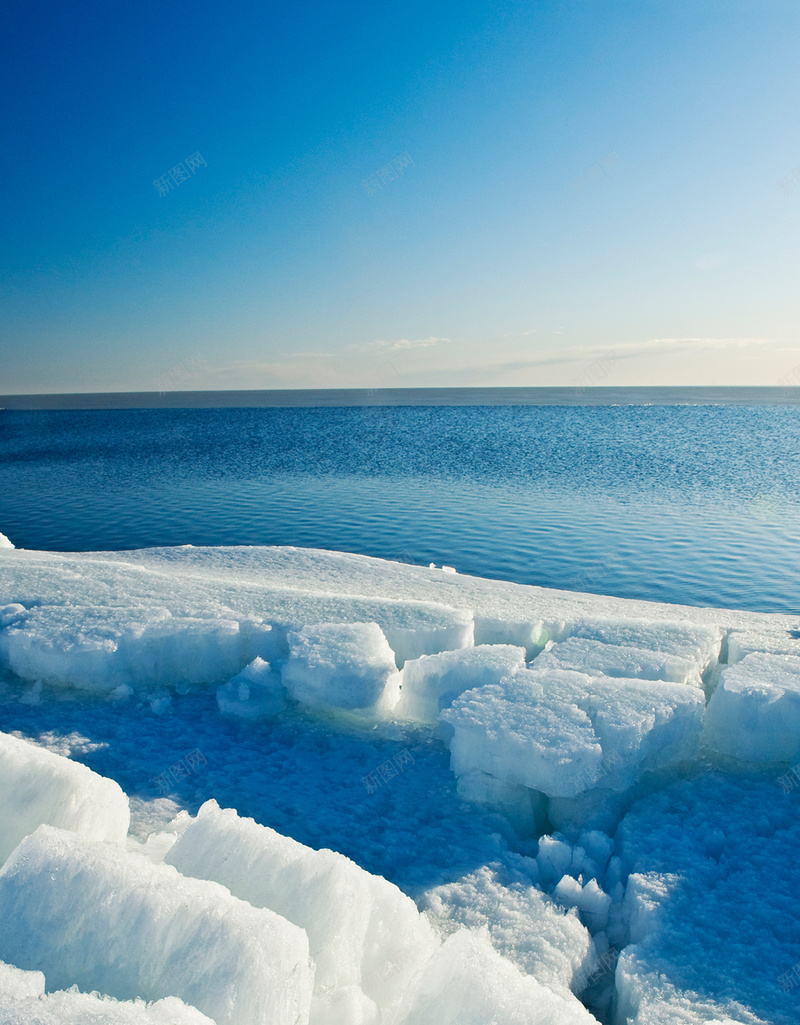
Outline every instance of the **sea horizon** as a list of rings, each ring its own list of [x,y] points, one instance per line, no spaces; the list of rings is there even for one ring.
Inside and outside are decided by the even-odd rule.
[[[508,406],[564,405],[575,406],[618,405],[800,405],[800,386],[621,386],[473,387],[210,390],[142,392],[33,393],[0,395],[0,410],[68,410],[155,409],[344,407],[369,405],[404,406]]]

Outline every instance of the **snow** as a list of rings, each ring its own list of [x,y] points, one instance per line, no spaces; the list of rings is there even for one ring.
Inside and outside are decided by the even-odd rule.
[[[44,994],[45,980],[43,973],[39,971],[23,971],[0,960],[0,1000],[9,1004],[13,1001],[19,1001],[31,998],[37,999]]]
[[[138,996],[150,1001],[173,995],[198,1008],[218,1025],[287,1025],[308,1020],[313,980],[306,933],[269,910],[253,908],[216,883],[186,879],[170,866],[154,864],[144,856],[44,825],[22,841],[0,872],[0,958],[19,967],[44,971],[49,986],[61,989],[74,984],[86,992],[98,991],[125,1001]]]
[[[459,1025],[601,1022],[606,1025],[794,1024],[800,982],[796,852],[800,835],[800,623],[790,616],[678,607],[525,587],[340,553],[283,548],[162,549],[134,552],[54,554],[0,547],[0,817],[0,1020],[6,1022],[307,1022],[311,1025]]]
[[[587,618],[579,620],[565,632],[565,636],[642,649],[647,649],[680,658],[692,660],[701,671],[718,658],[723,635],[719,627],[692,622],[663,620],[656,621],[648,620],[601,618]]]
[[[793,631],[769,629],[751,629],[747,630],[731,630],[727,637],[727,660],[729,664],[733,664],[754,653],[765,653],[783,655],[800,655],[800,630]]]
[[[118,784],[93,772],[85,766],[7,734],[0,733],[0,865],[4,862],[23,838],[44,823],[73,831],[89,839],[125,843],[130,820],[128,799]]]
[[[621,956],[616,978],[622,1006],[637,1025],[653,1021],[678,1021],[701,1025],[711,1019],[790,1025],[797,1022],[797,983],[788,987],[784,979],[799,959],[800,927],[796,910],[799,875],[796,856],[800,835],[796,794],[784,794],[771,777],[737,777],[707,771],[692,779],[679,781],[635,804],[618,830],[617,843],[625,868],[632,874],[623,903],[631,941]]]

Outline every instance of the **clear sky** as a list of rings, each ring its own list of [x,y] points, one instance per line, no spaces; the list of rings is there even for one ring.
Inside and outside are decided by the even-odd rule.
[[[0,15],[2,154],[0,161],[0,393],[185,389],[511,385],[800,384],[800,4],[795,0],[576,0],[568,3],[460,0],[238,2],[32,3],[7,4]]]

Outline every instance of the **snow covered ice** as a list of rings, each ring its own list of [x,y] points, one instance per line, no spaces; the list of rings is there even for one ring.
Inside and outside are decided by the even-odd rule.
[[[0,865],[4,862],[20,841],[38,826],[45,823],[71,830],[89,839],[106,840],[124,844],[129,827],[130,815],[128,799],[116,782],[98,775],[83,765],[73,762],[12,736],[0,734]]]
[[[177,548],[129,552],[61,554],[21,551],[0,537],[0,954],[0,1021],[12,1023],[304,1023],[315,1025],[533,1025],[797,1024],[800,983],[796,850],[800,839],[800,624],[793,617],[663,605],[525,587],[346,554],[286,548]]]
[[[20,968],[43,970],[50,985],[64,989],[74,984],[86,991],[96,990],[119,999],[178,997],[201,1010],[220,1025],[285,1025],[307,1019],[314,973],[305,932],[274,913],[239,900],[218,884],[181,877],[174,869],[113,845],[84,840],[69,832],[43,825],[22,841],[0,872],[0,958]]]
[[[45,991],[46,981],[42,971],[23,971],[0,961],[0,1020],[6,1025],[213,1025],[211,1019],[174,997],[167,997],[149,1004],[141,1000],[121,1001],[95,993],[81,993],[76,987],[49,993]]]
[[[186,876],[216,880],[256,907],[269,907],[306,931],[316,968],[316,985],[321,990],[356,985],[380,1005],[390,1003],[409,983],[421,961],[430,956],[437,946],[431,927],[411,899],[382,877],[371,875],[340,854],[327,850],[315,851],[249,819],[240,818],[233,810],[221,810],[213,800],[202,806],[196,819],[183,831],[165,859]],[[388,963],[395,967],[391,973],[383,969]]]

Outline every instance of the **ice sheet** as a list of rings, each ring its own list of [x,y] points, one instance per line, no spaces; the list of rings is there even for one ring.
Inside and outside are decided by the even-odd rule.
[[[4,722],[65,752],[79,732],[88,742],[72,753],[120,779],[136,797],[137,837],[165,829],[162,803],[194,809],[212,795],[321,847],[331,846],[396,880],[433,912],[443,936],[462,923],[487,934],[456,933],[416,962],[390,947],[398,936],[380,926],[389,951],[378,964],[357,957],[359,925],[341,935],[349,959],[319,969],[337,981],[304,990],[314,1025],[393,1025],[455,1021],[589,1021],[568,986],[607,1016],[615,963],[620,1000],[637,1022],[793,1021],[780,979],[792,974],[799,937],[789,916],[797,885],[789,870],[797,840],[791,803],[800,786],[787,768],[800,758],[795,710],[798,621],[792,617],[679,607],[524,587],[343,554],[293,549],[183,549],[63,555],[0,549],[0,686]],[[119,907],[141,901],[141,962],[153,980],[158,914],[173,898],[152,885],[153,904],[141,897],[143,870],[135,855],[116,849],[126,868],[102,873],[81,845],[69,900],[48,882],[55,854],[29,859],[12,884],[0,874],[0,922],[22,914],[27,938],[44,934],[35,918],[45,914],[57,988],[72,983],[64,966],[79,948],[66,939],[86,934],[98,950],[112,947],[99,937],[102,879],[118,879],[113,889]],[[195,936],[191,952],[208,980],[240,940],[245,917]],[[720,773],[710,795],[694,778],[706,777],[697,742],[705,716],[706,754],[727,767],[767,763],[769,778],[747,782]],[[329,895],[360,892],[355,864],[337,888],[321,891],[308,930],[348,917]],[[203,750],[203,766],[179,777],[168,798],[148,797],[145,789],[194,748]],[[226,978],[248,1000],[262,947]],[[165,995],[125,981],[130,967],[115,967],[116,998]],[[157,864],[172,840],[161,831],[144,848]],[[448,753],[432,725],[440,709],[458,787],[448,772]],[[348,656],[346,636],[356,624],[374,624],[371,640],[361,633]],[[409,897],[396,891],[411,920],[421,921]],[[394,669],[403,666],[408,688],[398,693]],[[616,839],[609,835],[638,796]],[[201,883],[172,877],[171,890]],[[367,886],[366,906],[384,905]],[[687,775],[685,794],[669,781]]]

